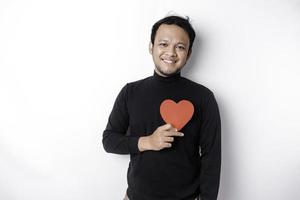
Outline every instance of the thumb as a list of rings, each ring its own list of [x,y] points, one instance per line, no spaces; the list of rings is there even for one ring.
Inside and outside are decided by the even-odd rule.
[[[164,130],[166,130],[175,129],[172,125],[173,124],[168,123],[162,126],[163,131]],[[177,130],[178,129],[176,129],[176,130]]]

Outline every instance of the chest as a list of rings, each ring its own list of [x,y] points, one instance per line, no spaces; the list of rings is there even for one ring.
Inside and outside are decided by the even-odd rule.
[[[183,100],[189,101],[194,107],[194,111],[191,117],[181,130],[181,132],[184,132],[185,134],[184,140],[192,141],[196,141],[199,137],[201,126],[201,103],[195,99],[187,95],[174,95],[170,94],[158,95],[152,96],[149,93],[147,97],[145,93],[145,96],[141,96],[130,99],[129,114],[129,125],[131,132],[131,134],[136,135],[149,135],[153,133],[159,126],[166,124],[166,122],[161,114],[160,109],[162,103],[166,100],[171,100],[177,103]]]

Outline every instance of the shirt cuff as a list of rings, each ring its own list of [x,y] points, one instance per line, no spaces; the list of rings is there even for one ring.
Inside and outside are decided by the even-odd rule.
[[[141,136],[130,136],[128,137],[129,143],[128,141],[129,146],[129,150],[130,154],[135,154],[140,153],[140,151],[138,147],[138,141],[140,137]]]

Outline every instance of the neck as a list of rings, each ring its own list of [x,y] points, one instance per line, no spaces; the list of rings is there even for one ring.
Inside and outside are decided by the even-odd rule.
[[[153,76],[154,80],[164,82],[173,82],[178,81],[181,77],[181,71],[180,71],[175,74],[173,74],[169,76],[160,75],[162,74],[160,73],[155,70],[154,69],[154,73]]]

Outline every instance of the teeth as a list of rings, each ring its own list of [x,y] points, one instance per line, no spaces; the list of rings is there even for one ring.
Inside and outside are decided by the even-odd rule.
[[[164,62],[169,63],[174,63],[176,61],[168,60],[163,59]]]

